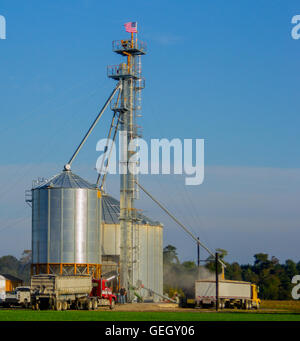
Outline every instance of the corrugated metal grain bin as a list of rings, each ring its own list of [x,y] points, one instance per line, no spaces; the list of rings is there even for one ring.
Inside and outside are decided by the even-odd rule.
[[[66,273],[75,273],[90,270],[101,263],[100,233],[101,211],[101,198],[100,191],[94,186],[70,171],[65,171],[50,180],[32,189],[32,254],[33,264],[36,264],[35,269],[35,273],[50,273],[59,271],[61,274]]]
[[[137,214],[137,224],[134,225],[134,232],[136,244],[136,260],[134,284],[136,286],[139,280],[146,287],[162,295],[163,293],[163,225],[150,219],[142,214]],[[102,251],[102,267],[103,273],[118,270],[118,264],[120,253],[120,226],[119,221],[120,205],[119,201],[106,194],[102,196]],[[140,293],[145,298],[149,297],[149,291],[141,288]],[[154,294],[152,297],[156,301],[161,298]]]

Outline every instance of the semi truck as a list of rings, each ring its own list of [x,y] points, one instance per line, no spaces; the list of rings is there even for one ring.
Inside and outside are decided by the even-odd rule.
[[[106,286],[108,280],[102,279],[98,280],[93,278],[89,275],[63,275],[41,274],[32,276],[31,281],[31,299],[32,309],[36,310],[43,309],[63,310],[76,309],[95,310],[99,306],[108,306],[112,309],[114,308],[116,297],[112,292],[110,288]]]
[[[249,282],[225,280],[222,280],[218,282],[219,288],[219,309],[232,308],[236,307],[242,309],[251,309],[253,308],[258,309],[260,305],[260,299],[258,299],[258,290],[256,285]],[[216,282],[211,280],[199,280],[195,282],[195,294],[196,306],[202,307],[209,305],[216,305]]]
[[[96,297],[97,306],[104,306],[109,305],[111,309],[114,309],[117,298],[112,292],[112,289],[107,286],[108,282],[109,282],[114,278],[117,276],[113,276],[107,279],[99,279],[101,280],[94,279],[92,280],[93,284],[93,287],[90,296],[92,299]]]
[[[261,302],[258,296],[258,287],[250,282],[226,280],[224,279],[218,281],[218,304],[220,309],[228,308],[251,309],[258,309]],[[180,303],[181,307],[186,307],[190,306],[202,308],[206,308],[216,306],[217,299],[216,298],[216,281],[212,280],[197,280],[195,283],[195,296],[192,298],[189,297],[181,298]]]

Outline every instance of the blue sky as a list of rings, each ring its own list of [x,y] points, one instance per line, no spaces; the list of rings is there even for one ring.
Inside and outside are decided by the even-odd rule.
[[[0,115],[0,255],[11,253],[17,255],[30,246],[30,210],[24,203],[24,192],[38,176],[50,176],[60,171],[112,89],[114,82],[106,78],[106,65],[119,63],[120,58],[111,52],[111,41],[128,36],[121,25],[128,21],[139,21],[139,37],[147,42],[149,53],[143,59],[143,72],[146,79],[146,88],[143,93],[143,117],[141,121],[145,138],[204,138],[206,174],[204,184],[195,188],[183,188],[183,178],[150,176],[142,179],[168,206],[180,215],[211,248],[222,247],[229,251],[231,261],[251,262],[254,252],[265,251],[284,260],[289,257],[299,261],[297,246],[294,242],[299,240],[299,211],[296,205],[300,193],[299,110],[299,64],[300,40],[291,39],[291,18],[300,12],[300,6],[298,1],[153,1],[120,1],[102,2],[94,0],[37,1],[1,0],[0,14],[5,16],[7,23],[7,40],[0,40]],[[106,135],[111,114],[108,110],[74,164],[73,170],[92,181],[97,177],[93,172],[98,155],[95,150],[96,142]],[[165,242],[176,245],[183,260],[195,258],[195,252],[191,248],[192,243],[160,212],[143,197],[138,204],[151,217],[155,216],[166,225]],[[112,177],[109,181],[108,191],[118,195],[117,179]],[[161,191],[157,183],[166,186],[167,195]]]

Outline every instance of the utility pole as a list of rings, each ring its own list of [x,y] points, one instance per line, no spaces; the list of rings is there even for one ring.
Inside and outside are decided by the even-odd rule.
[[[216,311],[218,311],[219,307],[219,282],[218,269],[219,255],[217,251],[215,254],[215,273],[216,289]]]
[[[197,265],[199,269],[200,266],[200,241],[198,236],[197,240],[198,238],[197,249]]]

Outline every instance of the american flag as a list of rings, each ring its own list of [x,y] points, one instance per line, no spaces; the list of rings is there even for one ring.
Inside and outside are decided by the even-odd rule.
[[[137,33],[137,22],[129,22],[124,24],[126,32],[135,33]]]

